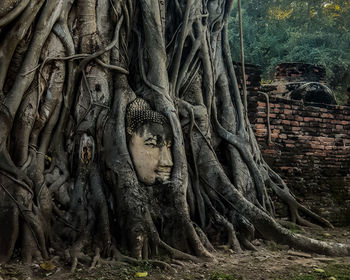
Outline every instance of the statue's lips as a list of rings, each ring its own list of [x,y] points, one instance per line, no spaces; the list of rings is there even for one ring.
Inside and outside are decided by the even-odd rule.
[[[161,168],[156,170],[156,174],[163,178],[169,178],[171,174],[171,168]]]

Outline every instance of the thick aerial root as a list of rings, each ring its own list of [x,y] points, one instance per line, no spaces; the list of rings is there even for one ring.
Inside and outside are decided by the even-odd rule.
[[[82,252],[83,244],[83,242],[79,241],[78,243],[74,245],[72,249],[69,250],[69,256],[72,264],[71,265],[71,273],[74,273],[76,269],[79,262],[80,261],[87,263],[91,262],[91,258]]]
[[[246,249],[252,251],[257,251],[257,249],[248,239],[244,237],[240,237],[239,240],[240,240],[240,244]]]
[[[297,222],[301,225],[312,227],[318,227],[318,226],[306,220],[299,215],[299,210],[320,224],[333,229],[333,225],[330,222],[316,214],[299,203],[291,193],[286,185],[283,181],[272,169],[268,167],[269,171],[269,175],[270,175],[272,179],[268,180],[269,185],[279,198],[286,203],[289,207],[292,222],[297,223]],[[276,183],[272,181],[275,179]]]
[[[37,244],[37,240],[35,236],[34,237],[34,232],[32,232],[30,227],[26,224],[24,224],[22,230],[22,252],[21,252],[24,263],[31,263],[34,261],[41,261],[42,259],[42,255]]]
[[[28,5],[30,1],[31,0],[21,0],[19,4],[4,16],[0,18],[0,31],[2,27],[6,25],[18,16]]]
[[[78,258],[76,257],[74,257],[72,263],[71,269],[71,273],[74,273],[77,267],[78,262]]]
[[[211,218],[213,223],[217,224],[225,229],[227,234],[227,245],[230,249],[231,248],[237,252],[241,252],[242,251],[237,238],[233,225],[222,215],[215,209],[207,195],[203,193],[203,196],[205,200],[206,206],[209,210],[210,214],[210,218]]]
[[[209,240],[207,236],[204,232],[198,225],[194,224],[193,225],[194,227],[198,236],[202,243],[205,248],[210,252],[215,252],[215,250],[213,246]]]
[[[107,201],[104,194],[103,189],[103,182],[98,168],[94,165],[90,172],[90,187],[91,193],[94,198],[93,205],[97,218],[97,226],[100,230],[99,231],[101,235],[104,250],[107,254],[110,249],[111,244],[111,240],[109,220],[108,210],[107,205]]]
[[[255,238],[255,230],[253,225],[243,216],[236,211],[232,210],[231,213],[231,223],[234,224],[238,235],[237,237],[242,248],[249,250],[256,251],[256,250],[255,246],[250,242]]]
[[[149,262],[152,266],[157,267],[161,269],[170,271],[172,273],[177,273],[177,271],[175,269],[165,262],[158,260],[149,260]]]
[[[6,96],[5,101],[6,106],[9,108],[11,115],[15,115],[24,94],[32,82],[35,74],[34,72],[28,75],[24,75],[28,70],[33,68],[37,63],[40,57],[40,51],[49,35],[54,24],[60,13],[63,4],[63,0],[58,0],[56,1],[51,1],[47,3],[43,10],[40,18],[37,25],[37,29],[29,46],[29,50],[26,55],[23,61],[20,73],[17,76],[14,85],[11,89]]]
[[[175,259],[182,260],[192,261],[196,263],[200,262],[201,260],[198,258],[173,248],[164,242],[162,241],[160,241],[160,247],[164,249],[169,253],[171,257]]]
[[[53,182],[49,187],[49,191],[53,194],[55,194],[63,184],[67,182],[69,178],[69,173],[67,169],[65,167],[63,170],[63,174],[56,179],[58,180],[53,181]]]
[[[44,259],[48,259],[48,253],[46,245],[46,238],[44,230],[43,222],[42,221],[42,217],[34,214],[32,210],[24,209],[26,210],[22,210],[23,217],[32,233],[34,238],[41,253]],[[33,207],[37,207],[35,206],[33,205]]]
[[[292,230],[292,229],[295,230],[295,229],[301,232],[305,232],[305,229],[303,227],[292,222],[279,219],[280,220],[277,220],[281,226],[283,226],[285,228]]]
[[[101,252],[100,248],[96,248],[95,250],[95,254],[94,256],[90,267],[89,270],[91,270],[95,269],[98,265],[102,264],[106,264],[116,266],[124,266],[131,265],[135,266],[142,265],[144,261],[135,259],[131,257],[126,256],[122,254],[113,246],[113,255],[112,259],[103,259],[100,254]],[[167,270],[171,272],[172,273],[176,273],[177,271],[167,263],[159,260],[152,259],[146,261],[154,267],[157,267],[163,270]]]
[[[99,263],[101,258],[100,251],[101,251],[100,248],[96,248],[95,250],[95,254],[92,261],[91,265],[89,269],[90,270],[94,269]]]
[[[139,265],[143,263],[144,262],[124,255],[119,252],[114,246],[113,248],[113,258],[119,262],[122,263],[127,263],[133,265]],[[172,272],[176,272],[170,265],[165,262],[158,260],[152,259],[147,260],[147,262],[148,262],[154,266],[159,267],[159,268],[168,270]]]
[[[24,227],[25,227],[24,233],[25,238],[24,247],[28,246],[28,251],[24,253],[28,256],[27,259],[31,260],[32,254],[36,254],[36,251],[40,251],[41,254],[44,259],[48,259],[48,254],[46,244],[46,237],[44,229],[45,229],[43,218],[39,210],[32,202],[33,191],[26,186],[24,188],[22,187],[23,183],[18,185],[17,181],[8,176],[15,184],[10,186],[18,187],[13,194],[13,190],[9,190],[2,184],[0,184],[1,187],[8,197],[8,199],[12,200],[17,207],[22,218],[25,223]]]
[[[7,36],[1,41],[0,46],[0,63],[2,66],[0,69],[0,91],[2,93],[5,82],[6,77],[11,60],[17,46],[23,38],[25,38],[26,34],[37,14],[44,2],[44,0],[38,1],[30,1],[29,5],[23,12],[20,17],[17,21],[15,25],[10,29],[9,36]]]

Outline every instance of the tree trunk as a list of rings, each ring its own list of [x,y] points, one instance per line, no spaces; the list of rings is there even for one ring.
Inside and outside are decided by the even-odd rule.
[[[244,114],[242,101],[231,59],[227,34],[227,23],[233,0],[196,1],[122,0],[40,0],[7,1],[0,14],[0,222],[9,226],[0,229],[0,262],[7,262],[13,254],[15,246],[19,246],[26,262],[48,257],[53,254],[69,260],[74,270],[79,260],[91,262],[93,267],[103,256],[129,262],[164,254],[180,259],[212,258],[213,245],[226,243],[235,250],[255,249],[251,242],[255,234],[299,249],[332,255],[350,255],[350,245],[328,244],[291,233],[276,221],[270,193],[274,192],[289,207],[292,222],[315,227],[303,217],[307,216],[320,225],[331,226],[328,222],[299,204],[279,176],[269,168],[263,159],[249,123]],[[129,252],[130,256],[119,254],[120,249]]]

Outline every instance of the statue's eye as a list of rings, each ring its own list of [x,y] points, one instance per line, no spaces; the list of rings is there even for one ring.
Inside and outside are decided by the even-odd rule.
[[[145,143],[145,145],[153,148],[157,147],[157,144],[156,143],[148,142],[149,143]]]
[[[149,137],[151,138],[147,138],[144,142],[144,143],[146,146],[155,147],[157,146],[157,138],[155,137]]]
[[[144,143],[146,146],[155,147],[157,146],[157,142],[156,139],[149,139],[144,142]]]

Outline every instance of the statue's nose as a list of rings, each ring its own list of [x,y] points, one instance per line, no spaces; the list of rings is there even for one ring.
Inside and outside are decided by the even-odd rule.
[[[160,148],[160,152],[159,165],[165,167],[172,167],[173,165],[172,157],[170,148],[165,145]]]

